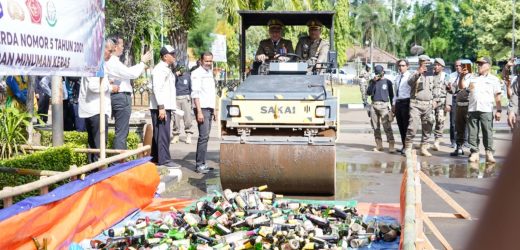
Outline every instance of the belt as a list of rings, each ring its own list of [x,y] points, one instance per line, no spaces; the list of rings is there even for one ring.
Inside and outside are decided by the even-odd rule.
[[[119,92],[115,93],[111,93],[111,95],[123,94],[127,95],[131,95],[133,93],[127,92]]]
[[[381,101],[375,101],[371,104],[386,104],[389,102]]]
[[[428,104],[432,104],[432,101],[431,100],[425,101],[427,100],[421,100],[411,99],[411,101],[409,102],[413,103]]]
[[[410,102],[410,98],[404,98],[402,99],[396,99],[396,102]]]
[[[461,107],[465,106],[469,106],[469,102],[457,102],[457,106],[461,106]]]

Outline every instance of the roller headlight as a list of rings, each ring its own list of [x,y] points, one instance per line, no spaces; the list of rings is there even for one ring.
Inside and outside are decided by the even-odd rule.
[[[329,106],[317,106],[315,110],[315,116],[318,118],[324,118],[327,114],[327,113],[330,108]]]
[[[228,106],[229,110],[229,116],[234,117],[240,117],[240,110],[239,106]]]

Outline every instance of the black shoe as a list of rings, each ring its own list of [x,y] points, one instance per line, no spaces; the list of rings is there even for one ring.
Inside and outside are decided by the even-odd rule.
[[[459,155],[463,156],[464,154],[464,153],[461,147],[458,147],[454,152],[450,153],[450,156],[459,156]]]

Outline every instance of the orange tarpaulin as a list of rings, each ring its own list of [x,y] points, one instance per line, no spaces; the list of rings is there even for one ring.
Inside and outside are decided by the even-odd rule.
[[[156,210],[169,209],[172,205],[180,209],[192,201],[170,199],[168,200],[162,199],[152,202],[156,188],[159,183],[159,175],[154,164],[150,163],[144,163],[112,176],[77,192],[63,199],[44,205],[36,207],[10,217],[0,222],[0,234],[3,238],[0,242],[0,249],[36,249],[32,239],[36,238],[41,244],[46,237],[48,244],[46,249],[65,249],[73,242],[78,242],[84,239],[92,238],[138,209],[146,208]]]

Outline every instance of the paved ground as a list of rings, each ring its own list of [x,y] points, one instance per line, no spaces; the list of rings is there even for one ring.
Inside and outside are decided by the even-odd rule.
[[[400,155],[383,152],[373,152],[374,141],[366,112],[362,110],[351,110],[341,108],[341,129],[340,138],[337,145],[337,188],[335,197],[301,197],[310,198],[344,200],[353,199],[363,202],[399,203],[399,192],[403,169],[402,161],[406,159]],[[448,153],[454,150],[448,147],[449,135],[445,134],[440,152],[432,152],[434,156],[429,158],[419,157],[424,172],[429,176],[472,215],[473,220],[441,219],[433,219],[434,222],[455,249],[462,249],[468,236],[476,226],[489,192],[511,143],[511,135],[504,120],[495,125],[497,132],[495,136],[496,154],[498,162],[495,166],[483,163],[473,166],[468,165],[466,157],[451,158]],[[208,155],[209,165],[216,169],[205,176],[194,172],[194,163],[196,144],[196,137],[193,144],[185,144],[181,135],[181,143],[171,145],[172,156],[177,163],[182,165],[183,176],[181,182],[167,186],[165,191],[162,195],[166,197],[189,198],[195,199],[203,196],[209,192],[220,189],[220,183],[218,174],[219,152],[219,145],[216,126],[212,130]],[[424,184],[422,190],[423,207],[425,212],[452,212],[454,211],[428,188]],[[441,248],[440,244],[434,240],[434,237],[428,229],[427,234],[437,248]],[[397,127],[394,123],[394,135],[398,136]]]

